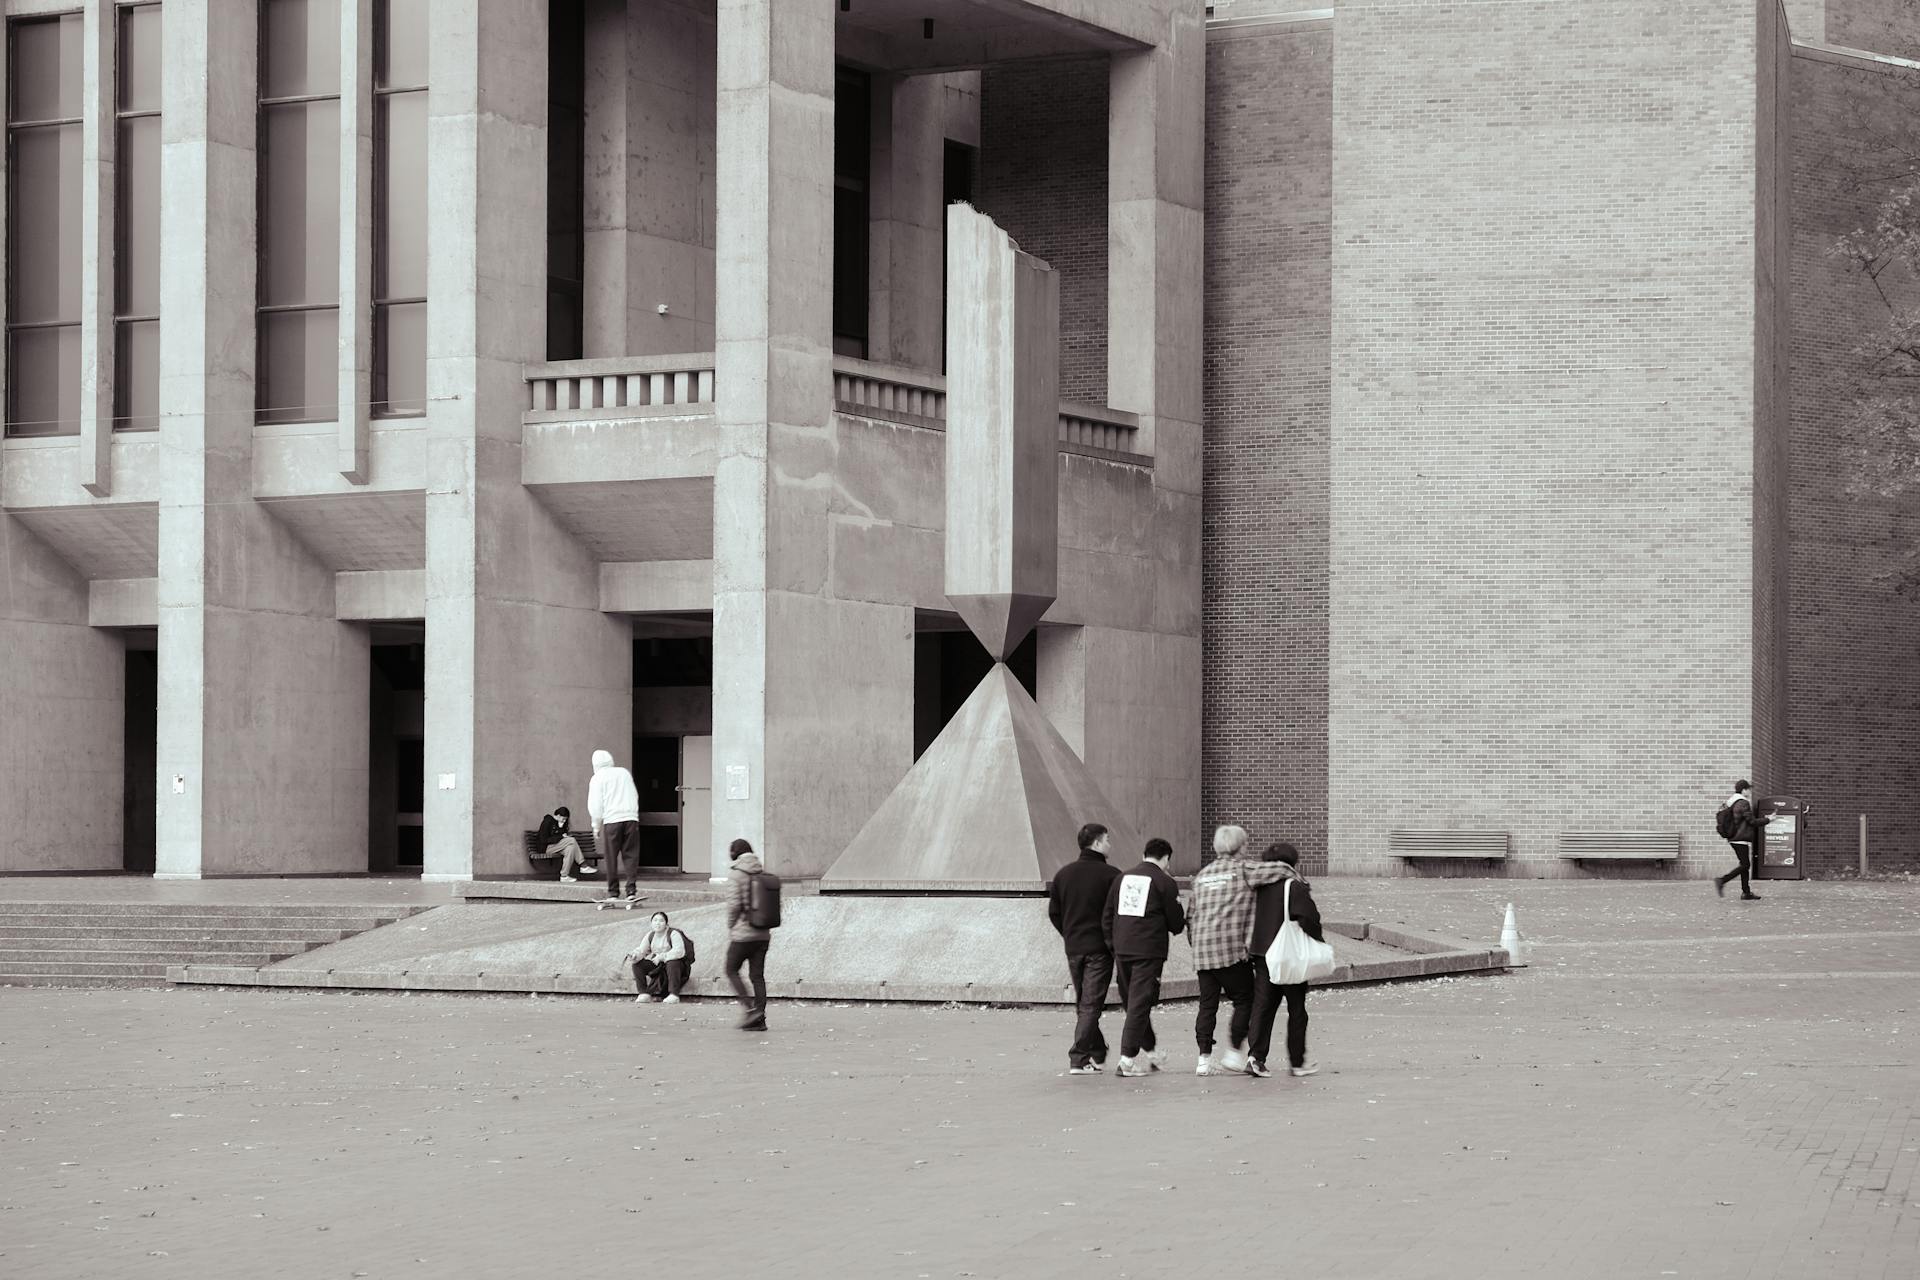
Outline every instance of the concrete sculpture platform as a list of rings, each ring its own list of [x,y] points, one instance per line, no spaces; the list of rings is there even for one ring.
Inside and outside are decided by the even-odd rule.
[[[886,900],[820,896],[789,899],[769,962],[769,992],[776,998],[1040,1004],[1072,1003],[1059,941],[1047,920],[1044,903],[1030,898],[898,898]],[[647,931],[649,910],[605,912],[587,906],[477,903],[441,908],[277,963],[256,967],[192,965],[170,969],[170,980],[191,984],[630,995],[632,982],[620,959]],[[1340,966],[1322,986],[1504,970],[1508,956],[1500,949],[1361,922],[1327,924]],[[726,947],[724,904],[664,908],[695,941],[698,957],[686,994],[701,997],[730,997],[721,969]],[[1175,938],[1163,989],[1168,1000],[1196,995],[1190,948]]]

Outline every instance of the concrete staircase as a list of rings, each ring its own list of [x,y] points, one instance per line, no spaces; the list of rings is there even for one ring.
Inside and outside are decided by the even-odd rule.
[[[0,902],[0,986],[166,986],[169,965],[208,964],[252,967],[277,961],[429,909],[417,904],[310,903],[265,905],[62,901],[58,902]]]

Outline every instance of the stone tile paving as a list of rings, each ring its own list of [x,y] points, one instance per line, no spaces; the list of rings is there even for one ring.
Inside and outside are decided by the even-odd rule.
[[[1920,1077],[1913,1030],[1920,1019],[1920,889],[1896,885],[1771,885],[1765,903],[1719,901],[1702,885],[1324,881],[1329,914],[1389,916],[1486,939],[1512,899],[1540,963],[1514,975],[1320,993],[1311,1036],[1324,1073],[1307,1080],[1192,1077],[1189,1004],[1159,1019],[1175,1071],[1143,1081],[1062,1077],[1067,1019],[1058,1011],[778,1004],[767,1036],[738,1034],[722,1005],[640,1006],[608,1000],[213,991],[0,991],[0,1273],[10,1277],[629,1275],[970,1276],[1159,1276],[1231,1267],[1330,1277],[1915,1276],[1920,1269]]]

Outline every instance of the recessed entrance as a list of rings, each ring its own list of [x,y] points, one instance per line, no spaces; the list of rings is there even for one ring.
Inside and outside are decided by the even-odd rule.
[[[367,871],[376,874],[405,874],[421,870],[423,862],[424,622],[385,622],[370,626],[370,640]]]
[[[128,873],[150,875],[156,868],[157,668],[157,631],[149,627],[127,630],[125,664],[123,762],[123,869]]]
[[[632,770],[640,796],[640,844],[638,865],[644,868],[706,870],[711,858],[712,661],[711,614],[641,615],[634,618]]]

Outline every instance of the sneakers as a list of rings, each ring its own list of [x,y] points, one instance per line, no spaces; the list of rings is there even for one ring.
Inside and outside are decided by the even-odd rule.
[[[663,999],[662,1003],[680,1003],[680,997],[676,994],[670,994]]]
[[[570,875],[564,875],[559,877],[560,883],[577,883],[577,877]]]
[[[1070,1066],[1066,1074],[1071,1075],[1087,1075],[1100,1074],[1102,1070],[1100,1064],[1090,1062],[1085,1064],[1074,1066]]]
[[[1167,1054],[1165,1050],[1156,1048],[1144,1052],[1148,1070],[1157,1072],[1164,1070],[1167,1062]]]
[[[738,1025],[739,1029],[745,1031],[765,1031],[767,1027],[764,1015],[756,1012],[747,1014]]]
[[[1210,1076],[1214,1074],[1210,1054],[1200,1054],[1197,1059],[1195,1072],[1196,1076]]]
[[[1748,892],[1741,895],[1742,900],[1760,900],[1761,896],[1755,893]]]
[[[1118,1061],[1115,1073],[1117,1077],[1145,1077],[1150,1075],[1154,1068],[1136,1058],[1121,1057]]]
[[[1236,1073],[1245,1071],[1248,1063],[1248,1052],[1244,1046],[1236,1046],[1223,1051],[1220,1066],[1221,1071]]]
[[[653,1002],[653,997],[647,993],[640,993],[636,995],[634,1002],[638,1004],[647,1004]]]
[[[1245,1073],[1251,1077],[1264,1079],[1271,1077],[1271,1072],[1264,1063],[1257,1060],[1249,1060],[1245,1067]]]
[[[1310,1062],[1290,1068],[1290,1074],[1295,1077],[1307,1077],[1315,1074],[1320,1070],[1317,1063]]]

